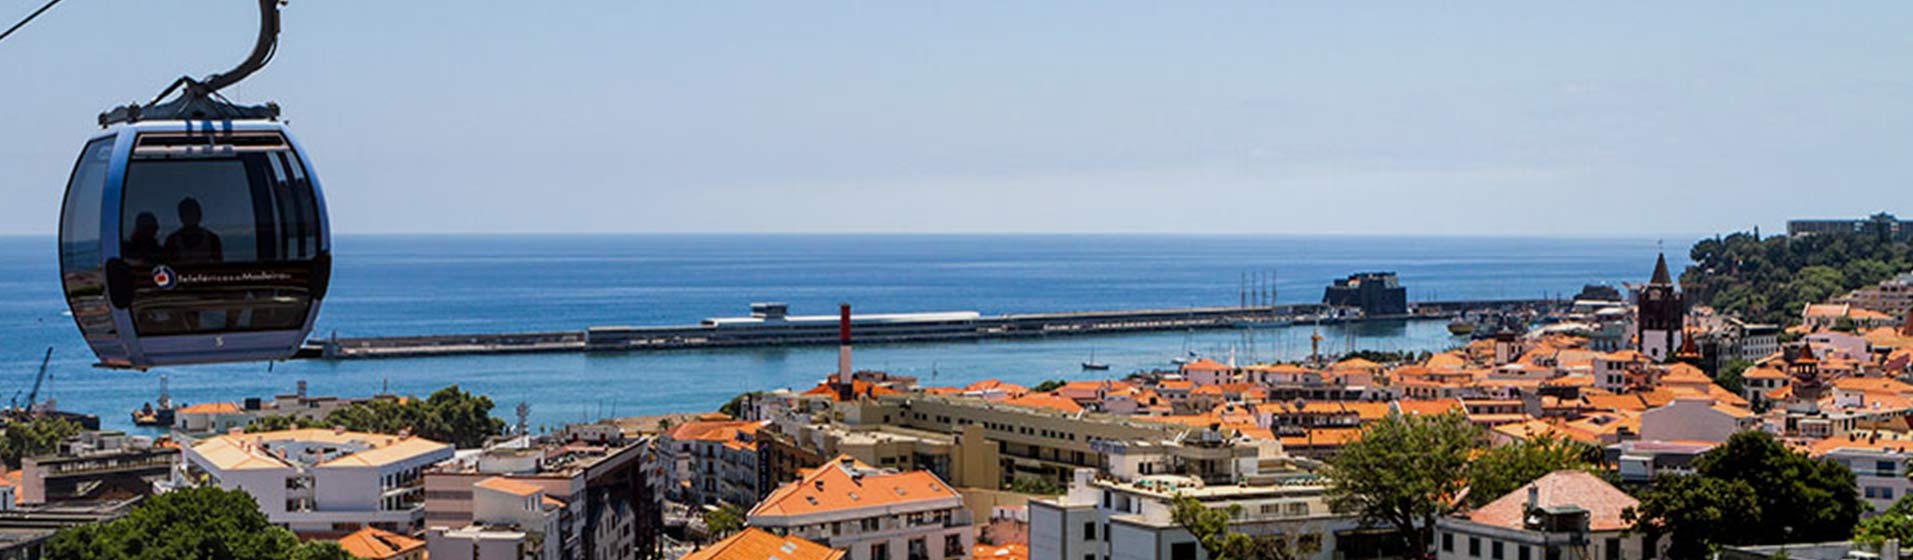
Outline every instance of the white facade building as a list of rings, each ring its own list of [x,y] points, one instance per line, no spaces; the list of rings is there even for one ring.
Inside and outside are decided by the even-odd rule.
[[[1191,477],[1172,475],[1144,476],[1129,482],[1095,479],[1092,469],[1078,470],[1067,495],[1053,499],[1034,499],[1029,502],[1031,560],[1207,560],[1196,538],[1172,521],[1174,495],[1192,496],[1211,507],[1242,506],[1242,514],[1232,529],[1254,535],[1280,535],[1302,541],[1315,552],[1307,557],[1326,560],[1340,557],[1338,546],[1345,533],[1357,527],[1356,518],[1331,511],[1325,498],[1326,485],[1306,482],[1208,486]]]
[[[1467,514],[1438,520],[1435,550],[1438,560],[1460,560],[1641,559],[1657,557],[1641,535],[1628,533],[1631,524],[1622,517],[1625,510],[1638,505],[1638,501],[1591,474],[1580,471],[1556,471]]]
[[[1869,515],[1885,511],[1896,501],[1913,492],[1913,481],[1908,478],[1908,459],[1913,457],[1913,438],[1894,432],[1859,432],[1846,436],[1830,437],[1815,443],[1812,450],[1814,455],[1835,461],[1851,469],[1856,477],[1856,493],[1873,508]]]
[[[425,468],[454,456],[453,446],[421,438],[326,429],[303,429],[256,433],[233,433],[210,438],[185,450],[179,474],[182,484],[211,484],[229,490],[242,490],[253,496],[270,521],[306,536],[345,535],[367,525],[403,535],[420,529],[423,513],[422,473]]]
[[[564,534],[560,526],[560,518],[565,506],[564,502],[546,496],[541,487],[502,477],[491,477],[473,485],[473,524],[460,528],[432,527],[427,534],[427,550],[431,558],[454,560],[560,560]]]

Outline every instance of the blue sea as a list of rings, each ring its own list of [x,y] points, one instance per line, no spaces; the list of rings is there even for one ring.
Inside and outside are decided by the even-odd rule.
[[[977,311],[984,314],[1238,304],[1243,274],[1274,273],[1281,303],[1316,302],[1331,279],[1362,271],[1397,271],[1412,300],[1537,297],[1574,294],[1586,283],[1643,282],[1652,270],[1655,239],[1541,239],[1476,237],[991,235],[667,235],[535,236],[342,236],[334,240],[335,278],[313,336],[366,336],[581,329],[588,326],[684,324],[710,317],[745,315],[752,301],[788,301],[793,313],[827,314],[846,301],[862,312]],[[331,362],[307,361],[166,368],[141,373],[95,369],[59,294],[52,238],[0,236],[0,391],[24,399],[44,350],[52,346],[51,378],[41,394],[55,398],[60,409],[100,415],[106,427],[131,430],[129,411],[156,397],[160,372],[170,375],[173,398],[189,403],[238,400],[291,392],[299,379],[316,395],[365,396],[382,390],[421,395],[452,383],[494,398],[501,418],[520,400],[531,404],[533,426],[549,426],[598,417],[712,409],[740,391],[810,387],[835,367],[835,348],[763,348],[640,353],[479,356]],[[1229,330],[952,343],[861,346],[856,353],[857,366],[920,376],[925,383],[952,385],[993,377],[1030,385],[1044,379],[1104,377],[1159,367],[1188,347],[1222,359],[1233,351],[1242,361],[1306,356],[1310,326],[1250,331]],[[1440,322],[1421,321],[1324,328],[1325,346],[1393,350],[1441,349],[1456,343]],[[1088,373],[1077,366],[1092,353],[1113,371]],[[1669,254],[1670,265],[1685,266],[1685,254]]]

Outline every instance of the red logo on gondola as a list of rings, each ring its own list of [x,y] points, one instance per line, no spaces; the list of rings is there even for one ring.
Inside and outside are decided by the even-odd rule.
[[[171,268],[165,265],[155,266],[152,272],[152,277],[156,286],[163,289],[169,289],[173,287],[177,284],[177,275]]]

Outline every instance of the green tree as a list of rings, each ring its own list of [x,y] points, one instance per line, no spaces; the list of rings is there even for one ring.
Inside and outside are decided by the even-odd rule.
[[[1467,499],[1468,507],[1479,507],[1520,488],[1548,473],[1566,469],[1584,469],[1590,466],[1587,460],[1592,446],[1551,435],[1545,435],[1520,442],[1491,448],[1476,457],[1468,466],[1469,485]]]
[[[1009,485],[1009,490],[1018,493],[1038,495],[1059,495],[1064,493],[1068,490],[1063,486],[1053,482],[1039,478],[1018,476],[1014,478]]]
[[[1668,475],[1659,478],[1642,498],[1640,505],[1625,512],[1624,517],[1634,522],[1633,531],[1647,535],[1647,542],[1658,542],[1661,536],[1672,535],[1667,554],[1675,558],[1711,558],[1717,539],[1747,531],[1759,524],[1760,505],[1752,487],[1744,482],[1701,476]]]
[[[83,430],[78,424],[62,418],[50,416],[8,423],[4,428],[4,436],[0,436],[0,460],[10,467],[19,468],[22,458],[57,452],[60,443],[68,438],[79,434]]]
[[[1391,415],[1366,427],[1360,440],[1350,444],[1328,462],[1328,475],[1332,483],[1329,497],[1338,510],[1357,512],[1364,523],[1388,526],[1396,532],[1409,558],[1426,558],[1437,520],[1456,511],[1461,505],[1470,469],[1469,460],[1484,447],[1483,431],[1459,413],[1422,416]]]
[[[1731,359],[1725,363],[1715,375],[1713,380],[1724,389],[1739,395],[1744,389],[1744,372],[1753,367],[1754,363],[1741,359]]]
[[[48,545],[47,558],[55,560],[102,560],[106,559],[159,560],[190,559],[213,560],[293,559],[298,560],[348,560],[353,558],[334,543],[301,543],[289,530],[271,524],[251,496],[241,491],[229,491],[211,487],[185,489],[157,495],[136,506],[125,518],[99,524],[81,525],[59,531]]]
[[[726,503],[715,509],[707,511],[703,516],[705,524],[712,538],[714,539],[723,537],[742,529],[745,525],[747,513],[738,506]]]
[[[1680,278],[1689,302],[1705,303],[1723,312],[1751,320],[1788,324],[1798,321],[1802,307],[1884,279],[1899,271],[1913,270],[1913,250],[1906,242],[1894,241],[1867,231],[1848,234],[1818,234],[1799,238],[1781,236],[1762,238],[1742,233],[1697,242],[1689,253],[1693,263]]]
[[[1210,560],[1290,560],[1309,557],[1319,552],[1320,542],[1319,536],[1311,534],[1250,536],[1230,529],[1231,520],[1241,515],[1242,505],[1231,504],[1225,508],[1210,508],[1193,497],[1178,495],[1173,500],[1172,518],[1175,523],[1195,536]]]
[[[1893,538],[1903,543],[1913,543],[1913,501],[1909,501],[1909,497],[1902,497],[1884,512],[1861,521],[1855,529],[1854,540],[1870,544],[1876,545]]]
[[[506,426],[505,421],[489,416],[494,403],[487,397],[466,392],[453,385],[438,390],[426,399],[377,399],[341,408],[328,414],[322,425],[339,426],[350,430],[378,433],[397,433],[402,430],[410,430],[412,434],[432,440],[451,443],[460,448],[480,447],[487,438],[501,434]]]
[[[1652,535],[1672,534],[1672,556],[1685,557],[1706,553],[1722,545],[1770,544],[1785,542],[1818,542],[1847,540],[1865,507],[1855,491],[1855,478],[1850,468],[1793,451],[1764,431],[1735,433],[1728,441],[1694,460],[1694,475],[1661,477],[1644,493],[1640,507],[1629,513],[1637,531]]]
[[[1053,379],[1051,380],[1046,380],[1031,388],[1031,392],[1046,392],[1055,390],[1064,386],[1068,381],[1061,379]]]
[[[737,395],[728,401],[718,409],[719,412],[733,418],[741,418],[744,411],[743,408],[745,401],[765,394],[760,391],[754,391]]]

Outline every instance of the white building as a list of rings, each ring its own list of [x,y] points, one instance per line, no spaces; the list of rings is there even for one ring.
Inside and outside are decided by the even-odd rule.
[[[1551,473],[1480,508],[1455,517],[1443,518],[1437,522],[1436,553],[1439,560],[1540,560],[1577,558],[1600,559],[1639,559],[1655,557],[1641,535],[1627,533],[1631,524],[1622,517],[1623,510],[1638,505],[1638,501],[1592,474],[1581,471],[1567,470]]]
[[[429,557],[446,560],[560,560],[564,534],[559,524],[566,503],[546,495],[541,487],[502,477],[490,477],[473,485],[473,524],[458,528],[433,527],[428,531],[426,540]]]
[[[1884,511],[1896,501],[1913,492],[1913,480],[1909,480],[1907,467],[1909,458],[1913,458],[1913,437],[1895,432],[1857,432],[1844,436],[1827,438],[1814,443],[1812,450],[1813,455],[1836,461],[1852,470],[1856,476],[1856,492],[1873,507],[1869,515]]]
[[[370,526],[404,535],[419,530],[423,516],[422,470],[454,456],[453,446],[421,438],[326,429],[301,429],[247,434],[236,432],[210,438],[184,451],[179,483],[213,485],[229,490],[242,490],[253,496],[269,520],[303,535],[337,537]]]
[[[847,552],[849,560],[897,560],[967,558],[974,543],[975,527],[959,493],[929,471],[894,472],[877,469],[843,455],[817,468],[799,480],[776,489],[747,514],[748,525],[782,536],[796,536]]]
[[[1254,535],[1283,535],[1315,550],[1309,558],[1330,559],[1339,557],[1338,548],[1347,548],[1348,532],[1358,526],[1354,517],[1331,511],[1325,498],[1327,487],[1318,481],[1300,480],[1250,485],[1205,485],[1196,478],[1176,475],[1142,476],[1130,482],[1094,479],[1094,470],[1078,470],[1067,495],[1052,499],[1032,499],[1029,503],[1031,560],[1206,560],[1207,556],[1193,536],[1172,520],[1173,500],[1176,495],[1192,496],[1208,507],[1240,506],[1242,513],[1230,529]]]

